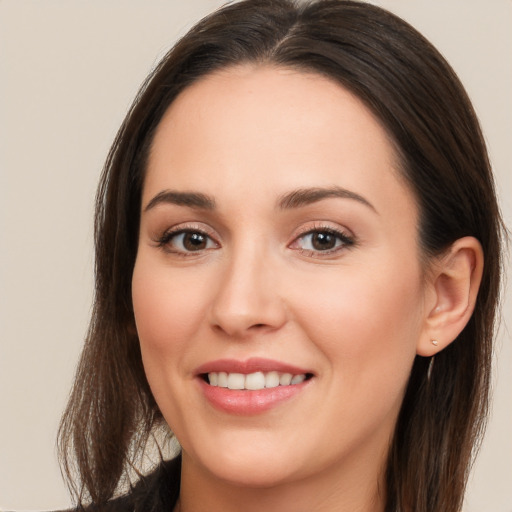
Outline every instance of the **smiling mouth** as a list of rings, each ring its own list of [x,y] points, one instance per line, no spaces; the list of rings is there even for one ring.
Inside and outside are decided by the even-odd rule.
[[[221,359],[203,364],[195,372],[203,395],[210,404],[219,411],[238,416],[252,416],[261,414],[303,395],[310,386],[316,374],[306,369],[276,360],[254,357],[246,360]]]
[[[221,372],[211,372],[201,375],[202,379],[211,386],[225,388],[232,390],[242,390],[255,391],[283,386],[294,386],[312,378],[312,374],[308,373],[296,374],[273,371],[265,372],[258,371],[250,374]]]

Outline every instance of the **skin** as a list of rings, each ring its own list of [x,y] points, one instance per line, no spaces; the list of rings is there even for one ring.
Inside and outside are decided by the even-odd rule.
[[[424,271],[417,238],[418,214],[414,196],[400,178],[393,148],[383,128],[357,98],[325,77],[270,67],[242,66],[211,74],[185,90],[168,109],[155,134],[143,190],[139,246],[133,277],[133,301],[145,372],[158,405],[183,448],[183,472],[180,505],[185,512],[204,510],[215,511],[247,510],[288,511],[378,511],[383,509],[382,480],[385,459],[414,357],[442,349],[456,334],[458,325],[443,338],[450,313],[460,301],[449,289],[446,271]],[[208,361],[227,358],[244,361],[252,357],[265,357],[308,369],[314,376],[299,394],[268,411],[252,416],[229,414],[212,407],[201,391],[195,369]],[[340,187],[359,197],[330,197],[289,208],[278,206],[283,196],[299,189]],[[153,200],[168,190],[206,194],[216,202],[213,209]],[[450,261],[465,277],[479,269],[474,245],[463,244],[452,253]],[[201,250],[187,250],[178,234],[159,243],[170,228],[206,233],[208,242]],[[336,238],[335,250],[316,250],[307,231],[339,230],[351,243]],[[468,300],[458,316],[461,326],[472,307]],[[440,339],[437,348],[429,340]]]

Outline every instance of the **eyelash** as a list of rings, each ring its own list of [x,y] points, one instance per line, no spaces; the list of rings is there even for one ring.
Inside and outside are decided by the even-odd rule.
[[[335,254],[354,246],[356,242],[353,236],[349,235],[345,232],[323,225],[319,225],[306,229],[297,235],[288,247],[298,250],[302,254],[306,256],[319,258]],[[220,244],[216,241],[212,234],[203,229],[192,226],[172,228],[166,231],[155,241],[158,247],[165,251],[176,255],[180,257],[185,257],[196,256],[204,252],[213,248],[218,248]],[[170,244],[173,239],[185,234],[203,236],[207,244],[212,241],[215,247],[207,247],[194,251],[180,250],[172,249]],[[300,240],[308,236],[321,234],[335,237],[336,246],[332,249],[322,250],[307,249],[299,247],[293,247]]]

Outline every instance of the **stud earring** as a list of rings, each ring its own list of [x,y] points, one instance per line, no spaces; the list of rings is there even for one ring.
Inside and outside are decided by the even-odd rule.
[[[437,346],[438,346],[438,341],[436,340],[431,340],[432,345]]]

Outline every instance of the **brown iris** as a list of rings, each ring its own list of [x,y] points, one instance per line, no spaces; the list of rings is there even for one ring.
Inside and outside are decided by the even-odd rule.
[[[329,250],[334,248],[336,244],[336,236],[330,233],[326,232],[317,232],[311,234],[311,242],[314,249],[320,251],[325,250]]]
[[[185,249],[189,251],[196,251],[205,249],[207,245],[207,236],[201,233],[195,232],[187,232],[189,233],[184,233],[182,242]]]

